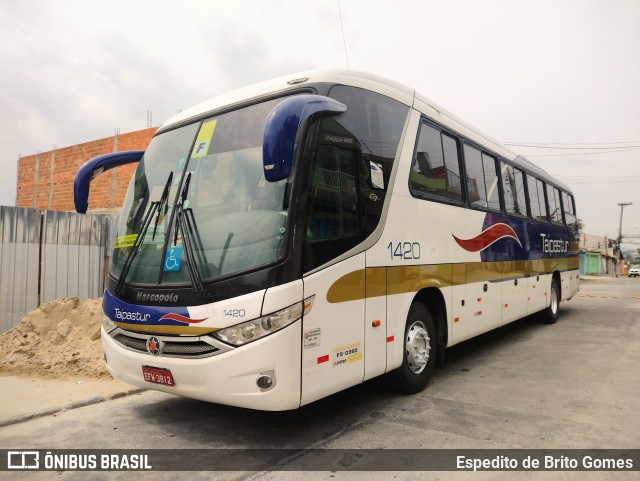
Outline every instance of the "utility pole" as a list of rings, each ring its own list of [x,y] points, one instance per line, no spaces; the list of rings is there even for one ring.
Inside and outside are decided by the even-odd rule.
[[[622,231],[622,225],[623,211],[625,206],[632,205],[632,202],[625,202],[621,203],[617,203],[619,204],[617,205],[621,207],[620,216],[619,228],[619,232],[617,240],[618,249],[620,250],[620,246],[622,238],[621,229]]]
[[[622,236],[621,232],[622,228],[622,223],[623,211],[625,206],[632,205],[632,202],[622,202],[617,205],[621,207],[620,214],[619,231],[617,241],[618,254],[616,257],[616,266],[618,267],[616,270],[616,276],[618,275],[620,268],[617,266],[621,251],[621,244]],[[614,249],[614,253],[615,255],[615,251]]]

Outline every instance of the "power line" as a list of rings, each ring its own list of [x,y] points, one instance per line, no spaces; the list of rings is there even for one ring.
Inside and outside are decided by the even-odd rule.
[[[606,145],[625,144],[629,144],[640,143],[640,140],[634,140],[632,141],[603,142],[580,142],[576,143],[554,142],[527,142],[523,141],[519,142],[503,142],[503,145],[534,145],[538,146],[555,145],[567,145],[571,146],[576,145]]]
[[[350,68],[350,64],[347,49],[344,31],[344,29],[341,11],[340,5],[340,1],[338,0],[337,0],[337,4],[339,12],[340,23],[341,27],[342,35],[344,50],[347,63],[347,67]]]
[[[568,175],[563,178],[582,179],[598,179],[621,180],[640,180],[640,177],[618,176],[597,176],[575,175]]]
[[[604,150],[611,149],[611,146],[605,147],[584,147],[562,146],[541,145],[529,144],[504,144],[506,145],[523,147],[544,149],[565,150]],[[626,146],[616,147],[624,150],[629,149],[633,150],[634,149],[640,148],[640,145],[630,145]]]
[[[608,182],[606,181],[602,182],[594,181],[568,181],[573,184],[580,185],[592,185],[613,184],[619,184],[636,183],[640,183],[640,181],[612,181]]]
[[[593,155],[598,155],[607,153],[618,152],[625,152],[640,149],[640,145],[636,147],[621,149],[607,150],[595,152],[566,153],[558,154],[526,154],[526,157],[558,157],[582,155],[584,156]]]

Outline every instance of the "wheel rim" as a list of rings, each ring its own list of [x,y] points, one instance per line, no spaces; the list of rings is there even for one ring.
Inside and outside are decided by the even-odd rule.
[[[418,374],[425,370],[429,359],[430,343],[430,339],[428,331],[423,321],[415,321],[409,328],[407,332],[406,345],[406,357],[408,366],[412,373]]]
[[[554,283],[551,289],[551,306],[550,304],[552,314],[555,316],[558,311],[559,304],[558,299],[558,292],[556,287]]]

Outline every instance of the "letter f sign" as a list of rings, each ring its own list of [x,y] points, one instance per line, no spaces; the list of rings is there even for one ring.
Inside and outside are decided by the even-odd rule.
[[[199,142],[196,148],[194,156],[201,156],[206,152],[208,144],[208,141],[203,141]]]

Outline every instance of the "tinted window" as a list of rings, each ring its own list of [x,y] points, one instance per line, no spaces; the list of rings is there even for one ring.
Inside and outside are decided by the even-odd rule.
[[[522,171],[503,162],[501,163],[502,181],[506,211],[511,214],[527,216],[526,200],[524,182],[524,175]]]
[[[487,194],[487,203],[489,208],[499,210],[500,208],[500,196],[498,182],[498,177],[496,167],[496,160],[492,157],[484,153],[482,154],[483,161],[484,174],[485,182],[485,186]]]
[[[540,220],[544,221],[548,220],[545,199],[545,186],[543,182],[533,177],[528,176],[527,179],[529,198],[529,204],[531,215],[534,220]]]
[[[356,173],[353,151],[330,145],[319,145],[313,168],[310,199],[308,207],[308,217],[306,237],[310,242],[339,238],[359,233],[358,206],[359,202],[356,189],[355,177]]]
[[[448,194],[449,198],[462,201],[462,185],[460,173],[458,141],[452,137],[445,134],[442,137],[444,154],[447,171]]]
[[[422,124],[412,168],[410,185],[412,193],[422,193],[461,201],[462,197],[457,141],[453,138],[428,125]]]
[[[409,108],[401,103],[376,93],[351,87],[335,86],[330,90],[330,96],[347,105],[347,112],[322,119],[311,167],[307,211],[303,268],[308,271],[328,262],[359,244],[375,229],[379,222],[394,161]]]
[[[498,180],[496,166],[494,158],[468,145],[464,145],[464,152],[467,180],[467,185],[469,198],[471,205],[475,207],[495,209],[498,210],[500,206]]]
[[[560,199],[560,191],[554,187],[549,189],[554,193],[549,196],[549,207],[550,217],[552,222],[561,223],[563,222],[562,213],[562,209]]]
[[[562,192],[563,207],[565,219],[566,224],[570,227],[573,227],[576,223],[576,217],[573,199],[573,197],[565,192]]]
[[[333,86],[330,91],[329,96],[347,105],[347,111],[331,118],[349,135],[356,139],[359,144],[363,164],[368,166],[369,171],[362,187],[369,192],[364,192],[366,216],[366,232],[370,233],[376,228],[381,214],[393,164],[409,109],[406,105],[382,95],[367,90],[344,86]]]

